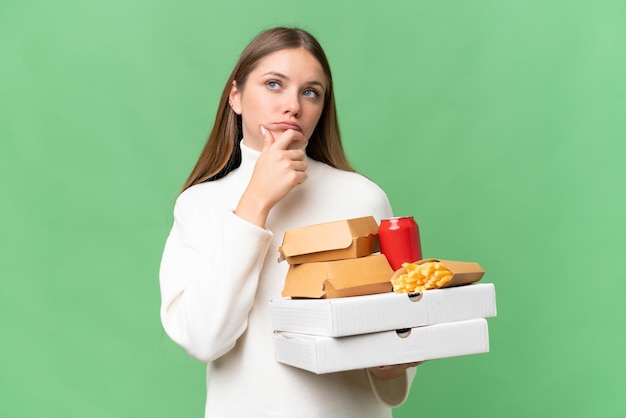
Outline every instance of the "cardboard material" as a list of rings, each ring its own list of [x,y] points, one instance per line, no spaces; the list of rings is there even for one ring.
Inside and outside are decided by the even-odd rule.
[[[496,317],[495,285],[488,283],[476,283],[471,285],[442,289],[435,289],[416,294],[397,293],[391,292],[346,298],[303,300],[285,298],[270,300],[269,306],[273,330],[334,337],[369,333],[480,318]]]
[[[295,298],[334,298],[391,292],[392,288],[390,280],[394,272],[391,268],[385,256],[381,254],[373,254],[368,256],[352,259],[324,262],[308,263],[290,266],[285,281],[282,296],[287,296]]]
[[[282,244],[279,250],[281,257],[291,265],[306,263],[350,259],[366,256],[378,251],[378,225],[373,216],[364,217],[318,224],[287,230],[284,235]]]
[[[337,338],[284,332],[275,332],[273,336],[275,358],[278,362],[320,374],[434,359],[489,352],[489,339],[487,321],[483,318],[412,328],[407,332],[390,331]]]
[[[432,261],[437,261],[441,263],[453,273],[451,280],[444,286],[442,288],[452,287],[470,284],[478,281],[483,277],[485,272],[479,264],[474,262],[467,262],[448,260],[430,258],[414,262],[413,264],[421,264]],[[393,274],[394,279],[402,274],[406,274],[407,272],[406,268],[402,267]]]

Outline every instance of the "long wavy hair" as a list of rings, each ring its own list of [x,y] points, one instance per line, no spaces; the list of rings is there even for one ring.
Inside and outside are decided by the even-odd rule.
[[[221,96],[213,128],[194,168],[183,186],[182,191],[196,184],[219,179],[225,176],[241,164],[241,152],[239,144],[242,138],[242,125],[241,116],[235,113],[228,103],[230,93],[234,80],[239,89],[243,89],[250,73],[261,59],[274,52],[285,49],[303,48],[312,54],[320,64],[328,80],[328,87],[325,94],[323,111],[306,148],[308,157],[345,171],[354,171],[345,154],[342,143],[338,124],[331,71],[326,55],[318,41],[308,32],[298,28],[276,27],[262,32],[255,37],[242,52],[226,83]]]

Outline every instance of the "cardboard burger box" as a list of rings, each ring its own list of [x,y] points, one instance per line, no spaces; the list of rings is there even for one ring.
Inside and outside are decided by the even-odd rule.
[[[390,280],[394,273],[384,255],[380,254],[374,254],[363,257],[343,260],[307,263],[290,266],[285,279],[282,296],[296,298],[335,298],[382,293],[386,293],[392,291],[392,285]]]
[[[394,273],[385,256],[378,252],[378,224],[372,216],[364,217],[324,223],[297,228],[286,231],[280,249],[281,258],[290,264],[284,285],[282,296],[296,298],[334,298],[390,292],[392,288],[390,280]]]
[[[284,233],[283,241],[279,251],[282,259],[284,259],[291,265],[315,262],[322,262],[347,259],[353,259],[366,256],[378,251],[378,225],[373,216],[364,217],[316,224],[288,230]]]
[[[483,318],[445,323],[414,328],[348,336],[338,338],[276,331],[273,335],[275,358],[278,362],[320,374],[365,368],[474,354],[489,352],[489,339],[487,321]]]

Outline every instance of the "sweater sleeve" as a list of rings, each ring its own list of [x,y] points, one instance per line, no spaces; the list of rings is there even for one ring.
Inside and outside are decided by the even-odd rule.
[[[174,210],[174,224],[166,241],[160,268],[161,306],[161,320],[167,334],[192,356],[202,361],[213,361],[229,351],[247,327],[248,315],[253,303],[258,283],[259,274],[272,237],[271,232],[249,223],[238,217],[230,210],[225,210],[221,213],[198,204],[196,196],[183,193],[177,200]]]

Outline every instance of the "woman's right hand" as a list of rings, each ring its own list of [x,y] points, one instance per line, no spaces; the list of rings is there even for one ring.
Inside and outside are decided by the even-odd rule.
[[[299,131],[290,129],[282,132],[276,140],[271,132],[261,127],[264,143],[261,153],[257,161],[250,181],[240,200],[235,212],[240,217],[263,228],[270,210],[294,188],[298,185],[303,183],[307,178],[304,146],[306,142],[304,135]]]

